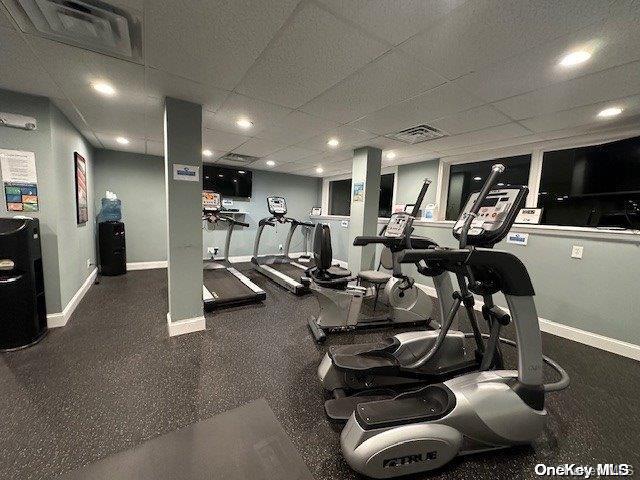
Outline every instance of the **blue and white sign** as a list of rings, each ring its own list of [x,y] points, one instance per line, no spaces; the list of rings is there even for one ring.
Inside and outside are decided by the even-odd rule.
[[[200,181],[199,170],[201,168],[189,165],[173,164],[173,180],[198,182]]]
[[[516,244],[524,246],[526,246],[528,242],[529,234],[525,233],[518,233],[512,232],[508,234],[506,241],[507,243]]]

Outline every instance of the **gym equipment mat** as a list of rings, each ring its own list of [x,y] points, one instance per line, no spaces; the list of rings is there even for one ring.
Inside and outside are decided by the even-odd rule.
[[[314,480],[311,474],[265,400],[259,399],[242,406],[149,440],[129,450],[118,453],[56,478],[62,480],[111,480],[116,479],[161,480],[177,479],[192,480],[216,479],[223,480]]]

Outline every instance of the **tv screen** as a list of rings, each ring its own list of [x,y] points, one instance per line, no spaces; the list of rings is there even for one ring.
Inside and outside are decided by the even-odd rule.
[[[213,191],[219,193],[224,197],[251,197],[252,193],[252,172],[248,170],[230,168],[214,165],[204,165],[203,170],[203,189]]]

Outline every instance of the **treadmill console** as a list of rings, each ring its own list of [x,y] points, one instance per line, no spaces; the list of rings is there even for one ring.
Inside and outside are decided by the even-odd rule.
[[[287,212],[286,202],[285,198],[281,197],[267,197],[268,208],[269,212],[273,215],[285,215]]]
[[[220,211],[221,207],[221,196],[219,193],[208,190],[202,190],[202,206],[203,212],[215,212]]]
[[[525,200],[528,193],[528,187],[522,186],[491,190],[483,201],[477,214],[470,226],[467,236],[467,244],[477,246],[492,246],[504,238],[508,233],[515,220],[520,209],[524,207]],[[459,239],[466,219],[480,193],[476,192],[471,195],[453,229],[454,238]]]
[[[384,236],[388,238],[399,238],[404,236],[408,228],[410,228],[413,222],[413,217],[408,213],[401,212],[403,213],[393,213],[388,223],[385,231]]]

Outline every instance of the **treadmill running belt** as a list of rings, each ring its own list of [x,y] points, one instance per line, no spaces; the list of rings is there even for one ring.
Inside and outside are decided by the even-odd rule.
[[[111,456],[62,476],[60,480],[111,480],[115,479],[164,480],[186,479],[193,480],[215,479],[226,480],[314,480],[311,474],[264,399],[259,399],[243,406],[147,441],[131,449]]]
[[[268,265],[268,266],[290,277],[300,284],[301,278],[304,274],[305,270],[302,269],[288,263],[276,263]]]
[[[205,287],[211,292],[215,300],[216,296],[220,298],[229,298],[245,294],[250,294],[254,292],[239,280],[236,276],[231,273],[224,268],[219,269],[203,270],[203,282]]]

